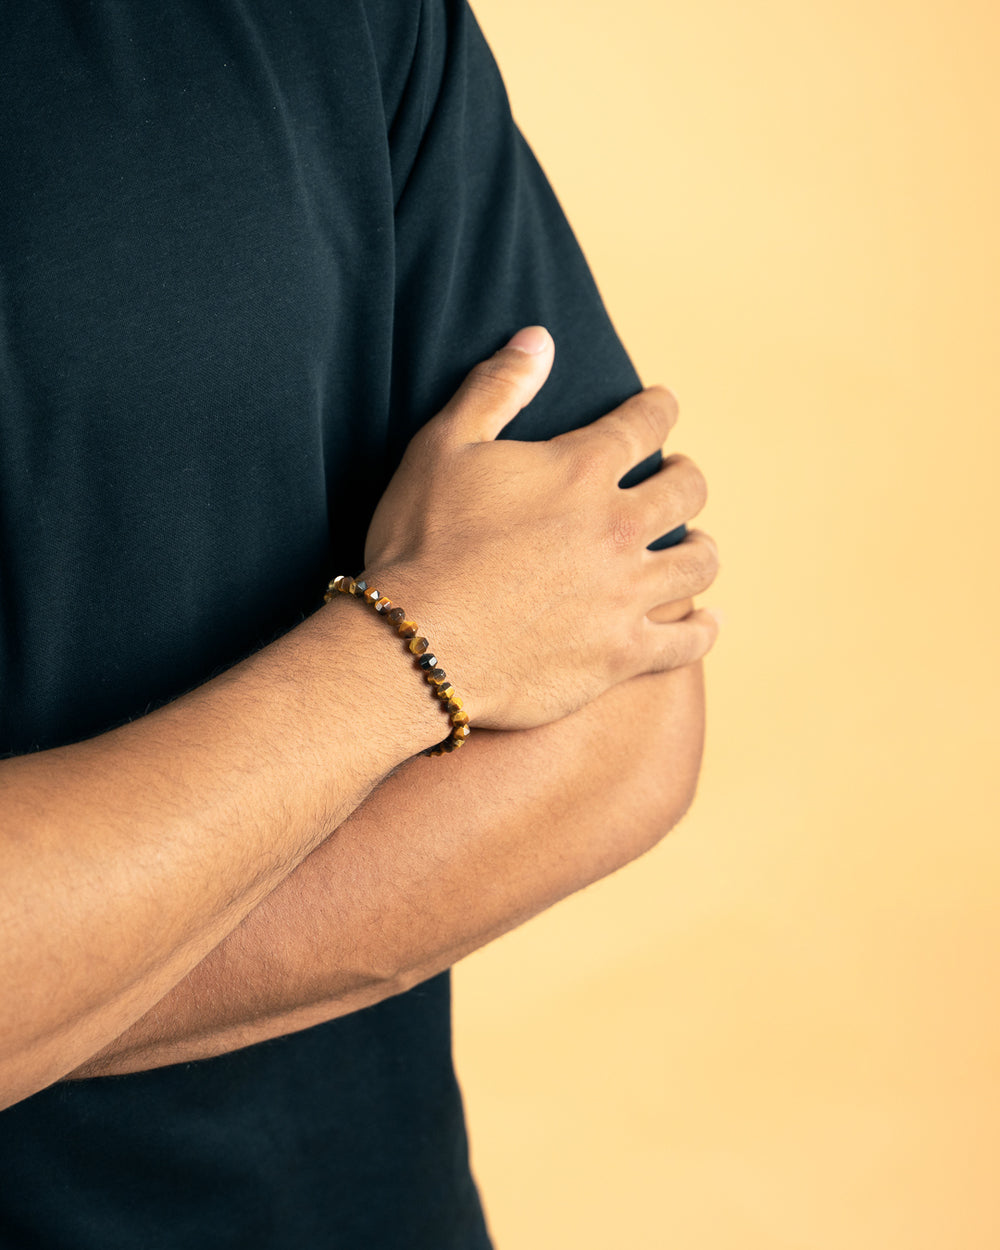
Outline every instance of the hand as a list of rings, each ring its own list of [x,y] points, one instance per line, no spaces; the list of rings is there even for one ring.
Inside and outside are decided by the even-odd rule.
[[[670,455],[650,478],[624,491],[617,484],[630,469],[662,446],[678,416],[677,400],[665,388],[649,388],[590,425],[538,443],[496,438],[498,434],[543,386],[553,363],[553,339],[540,327],[530,327],[470,373],[452,400],[413,437],[373,516],[366,539],[364,580],[404,608],[417,623],[461,696],[472,723],[495,729],[524,729],[559,719],[630,676],[680,667],[701,658],[715,642],[719,624],[709,612],[698,609],[672,621],[670,606],[708,588],[719,566],[713,540],[696,530],[674,548],[648,552],[647,544],[699,513],[708,492],[701,472],[686,455]]]

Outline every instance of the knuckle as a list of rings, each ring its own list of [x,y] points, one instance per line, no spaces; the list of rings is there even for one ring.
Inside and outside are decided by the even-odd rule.
[[[658,443],[662,443],[670,413],[663,396],[670,392],[663,392],[661,388],[650,388],[643,392],[635,399],[632,410],[636,421],[641,425],[643,434]]]
[[[703,472],[691,457],[683,453],[674,453],[664,459],[662,468],[669,472],[671,481],[675,486],[677,494],[685,500],[696,511],[700,511],[706,504],[708,497],[708,484]]]
[[[699,626],[692,647],[691,663],[701,659],[710,651],[717,641],[720,631],[719,623],[708,613],[703,611],[698,613],[699,619]]]
[[[703,508],[707,502],[708,498],[708,485],[706,477],[698,466],[692,461],[693,480],[692,487],[696,505],[699,511]]]
[[[612,514],[609,520],[606,533],[606,540],[611,549],[618,552],[628,550],[638,542],[641,534],[641,528],[636,517],[628,512],[618,508]]]
[[[656,385],[646,389],[637,398],[637,409],[643,420],[650,437],[662,447],[667,437],[677,421],[679,413],[679,404],[673,393],[663,386]]]
[[[608,675],[614,682],[641,669],[641,660],[644,642],[641,621],[622,615],[618,628],[611,630],[606,640],[604,659],[608,666]]]
[[[684,662],[680,653],[680,645],[676,634],[672,632],[662,646],[659,657],[659,668],[663,671],[671,671],[681,666]]]
[[[569,461],[569,474],[572,483],[589,490],[608,477],[606,457],[591,438],[587,438],[576,445]]]
[[[669,417],[676,420],[679,415],[679,402],[675,394],[668,388],[660,384],[654,384],[647,388],[644,393],[655,400]]]
[[[698,543],[693,549],[690,569],[691,581],[696,588],[692,593],[700,593],[712,585],[719,571],[719,562],[717,554],[709,547]]]
[[[718,549],[713,539],[707,534],[702,531],[691,531],[689,534],[690,544],[686,543],[681,545],[690,545],[693,565],[696,572],[705,586],[710,585],[718,574],[720,566],[720,561]]]
[[[595,433],[600,437],[605,453],[611,452],[617,457],[631,452],[632,441],[629,436],[628,431],[620,417],[616,414],[607,420],[602,420],[595,428]]]
[[[488,360],[479,364],[471,371],[466,380],[466,386],[469,391],[491,399],[505,398],[510,392],[514,383],[507,368],[502,363]]]

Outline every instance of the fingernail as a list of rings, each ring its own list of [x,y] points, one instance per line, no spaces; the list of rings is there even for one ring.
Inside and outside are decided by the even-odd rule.
[[[720,627],[724,626],[726,619],[725,613],[720,608],[709,608],[707,610],[716,620]]]
[[[529,326],[518,331],[505,346],[529,354],[539,354],[547,348],[550,342],[550,337],[547,331],[541,326]]]

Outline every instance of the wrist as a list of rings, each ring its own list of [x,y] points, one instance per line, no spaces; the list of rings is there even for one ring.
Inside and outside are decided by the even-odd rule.
[[[339,694],[340,706],[354,711],[351,727],[352,736],[361,735],[386,773],[413,756],[435,747],[449,734],[450,726],[446,709],[418,666],[419,657],[412,653],[393,625],[364,601],[351,594],[335,594],[317,615],[330,630],[330,645],[347,663],[333,663],[329,675]],[[346,701],[343,696],[345,675],[352,695]]]
[[[453,584],[447,574],[438,576],[403,562],[369,566],[356,576],[404,609],[409,620],[417,624],[418,634],[427,640],[427,653],[435,657],[435,670],[444,672],[471,727],[487,723],[493,712],[493,684],[489,676],[481,679],[476,658],[482,645],[476,635],[477,622],[471,617],[462,600],[461,587]],[[449,729],[448,720],[444,718],[445,732]],[[419,663],[421,657],[412,657]]]

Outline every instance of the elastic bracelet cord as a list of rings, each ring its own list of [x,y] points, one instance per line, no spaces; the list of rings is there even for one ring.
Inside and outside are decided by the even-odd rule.
[[[408,618],[404,610],[396,606],[376,589],[370,589],[365,581],[339,575],[331,580],[324,595],[324,602],[329,603],[337,593],[347,593],[364,600],[397,629],[399,636],[407,642],[407,648],[450,719],[452,728],[448,736],[435,746],[422,752],[425,756],[439,756],[461,747],[470,734],[469,716],[463,709],[462,701],[449,681],[444,670],[438,666],[437,657],[430,653],[428,640],[420,635],[416,622]]]

